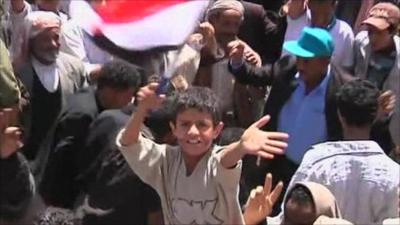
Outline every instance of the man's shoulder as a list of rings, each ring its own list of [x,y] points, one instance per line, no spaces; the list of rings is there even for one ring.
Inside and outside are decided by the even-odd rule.
[[[80,59],[76,57],[69,54],[65,53],[61,51],[60,51],[58,56],[61,60],[62,63],[67,64],[74,66],[82,64],[83,63],[79,60]]]
[[[64,69],[68,71],[68,72],[75,71],[79,73],[83,73],[84,71],[84,66],[83,62],[76,57],[66,53],[60,51],[58,57],[57,63],[60,64],[64,67]],[[84,76],[84,74],[80,74],[83,76]]]
[[[340,36],[345,37],[345,38],[350,37],[354,39],[354,34],[353,30],[348,23],[342,20],[338,19],[337,20],[336,24],[332,31],[332,35],[336,36]]]
[[[297,72],[296,61],[296,57],[290,54],[287,54],[282,57],[277,61],[274,63],[273,67],[273,71],[275,75],[282,76],[292,75],[294,76]]]
[[[84,66],[83,62],[76,57],[73,56],[63,52],[60,52],[57,59],[57,64],[60,70],[68,75],[69,79],[71,79],[78,83],[82,82],[81,78],[86,77]]]
[[[100,127],[107,127],[109,128],[108,132],[112,130],[118,129],[118,130],[122,128],[128,121],[130,117],[131,116],[126,114],[120,109],[109,109],[111,110],[106,110],[100,113],[96,118],[93,123],[93,126]]]
[[[360,31],[355,37],[355,44],[360,46],[364,46],[368,44],[369,44],[369,38],[368,31]]]
[[[351,27],[346,21],[340,19],[336,19],[337,26],[339,29],[340,30],[344,32],[353,33],[353,29]]]
[[[326,142],[318,144],[312,146],[310,150],[305,154],[304,159],[310,161],[314,160],[318,161],[324,158],[328,158],[337,155],[350,155],[362,153],[375,153],[384,154],[383,150],[379,146],[376,142],[372,141],[335,141],[333,142]]]
[[[65,114],[69,116],[72,115],[82,115],[80,116],[87,115],[93,117],[98,114],[98,108],[96,102],[95,95],[95,91],[90,88],[84,88],[82,89],[81,89],[77,92],[73,94],[68,96],[66,100],[67,108],[66,112]]]
[[[335,62],[331,62],[331,72],[333,76],[332,76],[329,78],[335,80],[336,84],[339,84],[338,88],[343,84],[353,80],[357,78],[350,73],[347,69],[340,65],[339,65]]]

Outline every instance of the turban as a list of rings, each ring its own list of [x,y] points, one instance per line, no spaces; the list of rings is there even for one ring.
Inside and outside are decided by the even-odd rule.
[[[56,14],[52,12],[44,11],[32,11],[34,12],[29,12],[24,21],[23,27],[22,25],[20,29],[17,28],[16,34],[19,34],[17,39],[12,43],[13,53],[13,63],[16,68],[24,64],[27,59],[29,55],[29,44],[30,40],[46,30],[53,28],[61,28],[61,18]]]
[[[61,26],[61,18],[56,14],[52,12],[42,11],[36,11],[29,13],[25,21],[25,27],[28,38],[33,38],[35,37],[39,34],[47,29],[56,28],[60,28]]]
[[[208,9],[206,17],[208,21],[210,16],[211,15],[216,12],[223,10],[234,10],[240,13],[243,19],[244,11],[244,9],[243,4],[236,0],[217,0],[217,1],[213,3],[209,9]]]

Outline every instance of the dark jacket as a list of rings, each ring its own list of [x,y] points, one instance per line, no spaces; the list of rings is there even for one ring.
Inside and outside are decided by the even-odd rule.
[[[282,108],[297,87],[298,83],[295,78],[297,72],[295,56],[285,56],[274,64],[272,65],[267,65],[261,68],[257,68],[244,63],[243,66],[236,70],[232,70],[231,66],[228,67],[232,73],[239,82],[247,84],[251,84],[257,86],[273,85],[265,106],[264,113],[270,115],[271,119],[265,129],[268,130],[276,131],[280,112]],[[339,140],[342,136],[342,131],[339,119],[337,113],[337,108],[335,96],[340,86],[354,78],[337,67],[331,64],[331,76],[329,80],[328,87],[325,98],[326,102],[325,107],[325,111],[328,135],[328,140]]]
[[[53,139],[51,142],[51,150],[43,179],[40,185],[40,191],[46,202],[56,206],[62,207],[71,208],[74,200],[78,194],[73,179],[78,173],[77,168],[76,157],[81,151],[85,151],[84,147],[89,130],[89,126],[93,122],[103,109],[98,102],[96,96],[94,88],[86,88],[73,95],[69,96],[66,100],[66,108],[64,108],[57,122]]]
[[[25,158],[21,153],[18,152],[5,159],[0,159],[0,183],[1,181],[0,190],[0,221],[5,221],[9,220],[11,221],[19,219],[24,217],[27,211],[31,201],[35,193],[35,186],[28,162]]]

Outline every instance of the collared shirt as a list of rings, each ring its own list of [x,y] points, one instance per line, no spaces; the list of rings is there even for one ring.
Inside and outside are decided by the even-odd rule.
[[[326,142],[312,147],[306,154],[299,168],[291,180],[288,191],[293,184],[302,181],[309,181],[319,183],[325,186],[332,192],[336,199],[341,210],[343,218],[357,224],[381,224],[384,219],[389,218],[398,217],[399,204],[400,166],[388,157],[376,142],[372,141],[340,141],[336,142]]]
[[[46,89],[48,91],[52,93],[56,91],[58,87],[59,83],[59,72],[56,63],[54,63],[50,65],[45,65],[41,63],[34,57],[32,57],[32,64],[35,71],[39,79],[42,84]]]
[[[377,86],[376,87],[382,90],[385,82],[387,78],[390,74],[396,61],[396,52],[394,49],[393,51],[389,53],[385,53],[377,52],[376,53],[372,52],[370,56],[369,64],[367,74],[367,79]]]
[[[295,163],[300,164],[301,160],[307,149],[308,149],[313,145],[320,142],[326,141],[328,136],[327,133],[326,117],[325,112],[325,99],[330,73],[330,67],[328,67],[328,71],[326,76],[317,87],[308,94],[306,94],[306,89],[304,81],[296,73],[296,77],[299,83],[298,86],[283,107],[279,115],[278,124],[278,131],[289,133],[288,147],[286,151],[286,156]]]

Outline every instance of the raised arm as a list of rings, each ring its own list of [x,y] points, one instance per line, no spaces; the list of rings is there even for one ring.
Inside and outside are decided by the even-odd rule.
[[[134,144],[138,142],[141,128],[146,117],[149,111],[153,109],[158,108],[161,104],[165,96],[159,96],[155,93],[159,85],[156,83],[152,83],[142,88],[141,88],[137,95],[139,103],[137,110],[134,115],[129,121],[125,127],[125,130],[122,135],[120,141],[121,145],[128,146]]]
[[[307,9],[308,0],[290,0],[282,7],[281,12],[282,15],[286,15],[290,17],[290,19],[295,20],[302,16],[306,11]]]
[[[234,41],[229,43],[228,47],[230,50],[230,61],[228,64],[228,68],[230,72],[234,75],[237,81],[244,84],[248,84],[259,87],[263,87],[267,85],[271,85],[273,81],[273,74],[272,65],[266,65],[262,67],[259,67],[252,65],[245,60],[245,49],[246,45],[241,41]]]
[[[0,109],[0,158],[5,159],[9,157],[18,151],[23,145],[21,138],[22,132],[20,128],[18,127],[14,127],[13,124],[15,124],[16,111],[12,109],[8,108],[6,109]]]

